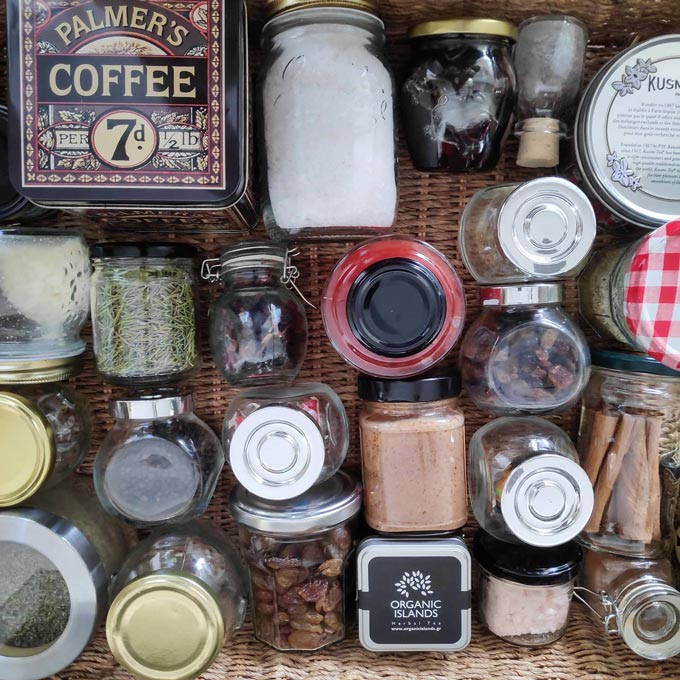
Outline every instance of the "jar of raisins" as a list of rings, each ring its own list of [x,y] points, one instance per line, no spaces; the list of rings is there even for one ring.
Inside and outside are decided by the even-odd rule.
[[[353,521],[361,509],[362,494],[360,481],[341,470],[330,479],[292,500],[278,501],[261,499],[240,486],[233,491],[230,504],[232,514],[239,527],[241,552],[250,570],[254,627],[257,638],[279,650],[317,650],[343,639],[350,619],[349,606],[355,590],[348,586],[348,560],[353,544]]]

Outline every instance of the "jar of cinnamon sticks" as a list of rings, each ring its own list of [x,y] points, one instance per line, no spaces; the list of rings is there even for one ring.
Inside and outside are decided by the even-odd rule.
[[[593,354],[592,376],[584,393],[578,444],[580,460],[593,485],[595,498],[593,511],[580,540],[588,547],[625,556],[654,558],[667,556],[672,548],[673,524],[680,471],[680,374],[646,356],[612,351],[598,351]]]

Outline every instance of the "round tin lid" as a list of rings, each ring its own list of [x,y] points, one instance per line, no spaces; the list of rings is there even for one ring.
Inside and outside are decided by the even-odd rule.
[[[652,229],[680,215],[680,180],[677,174],[677,156],[668,150],[669,134],[680,125],[680,109],[677,105],[677,85],[680,68],[680,35],[664,35],[637,44],[617,55],[602,68],[586,89],[578,109],[575,127],[575,151],[582,178],[592,193],[616,216],[640,226]],[[661,121],[661,110],[667,118]]]
[[[596,235],[596,217],[591,203],[582,191],[571,182],[557,177],[544,177],[520,184],[505,200],[500,209],[497,221],[499,243],[506,256],[518,269],[534,277],[555,278],[566,274],[580,265],[589,254]]]
[[[112,401],[109,409],[112,416],[117,419],[145,420],[159,418],[168,418],[191,412],[193,408],[193,397],[189,394],[183,395],[161,396],[152,395],[137,399],[117,400]]]
[[[231,466],[237,480],[249,491],[259,497],[274,500],[291,499],[304,493],[318,481],[325,461],[325,443],[319,427],[310,416],[298,409],[282,406],[265,406],[248,415],[237,427],[231,440],[229,453]]]
[[[265,5],[265,16],[269,19],[284,13],[311,8],[324,8],[353,9],[367,12],[378,15],[378,4],[377,0],[266,0]]]
[[[0,508],[16,505],[30,498],[42,487],[52,471],[55,462],[56,444],[51,427],[42,412],[30,401],[18,395],[7,392],[0,392]]]
[[[579,464],[563,456],[551,454],[543,454],[530,458],[513,469],[505,483],[501,497],[501,512],[510,531],[522,542],[539,547],[552,547],[566,543],[579,534],[588,521],[593,510],[594,496],[590,480]]]
[[[513,41],[517,39],[518,28],[508,21],[491,18],[473,17],[460,17],[455,18],[435,20],[419,23],[409,29],[408,36],[411,39],[425,37],[444,37],[448,35],[458,35],[462,34],[473,35],[483,35],[504,37]]]
[[[362,487],[360,481],[344,471],[340,471],[328,480],[310,489],[302,495],[288,501],[274,501],[260,498],[249,492],[242,485],[237,485],[231,494],[230,503],[231,512],[236,522],[256,530],[278,534],[301,534],[324,530],[345,522],[357,515],[361,508],[362,498]]]
[[[680,371],[673,370],[661,363],[644,354],[636,354],[611,350],[594,350],[591,355],[591,359],[593,367],[599,367],[607,369],[614,370],[637,373],[644,373],[674,378],[680,378]]]
[[[22,360],[0,360],[0,384],[32,384],[64,381],[78,374],[82,368],[83,362],[82,355],[54,359]]]
[[[503,306],[540,305],[561,303],[563,296],[563,287],[561,283],[543,283],[539,284],[510,285],[500,286],[480,286],[480,299],[483,306]]]
[[[107,639],[113,655],[120,664],[136,677],[145,680],[190,680],[202,674],[214,661],[224,642],[225,628],[219,605],[214,596],[199,580],[183,574],[161,572],[138,578],[127,585],[115,598],[108,613],[106,624]]]

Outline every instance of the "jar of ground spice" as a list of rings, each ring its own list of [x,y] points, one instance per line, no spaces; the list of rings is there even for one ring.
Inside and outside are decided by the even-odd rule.
[[[464,414],[459,408],[460,380],[458,375],[397,380],[374,379],[364,375],[359,378],[358,391],[363,404],[359,419],[364,489],[365,517],[371,527],[380,532],[412,532],[447,531],[461,528],[468,519]]]

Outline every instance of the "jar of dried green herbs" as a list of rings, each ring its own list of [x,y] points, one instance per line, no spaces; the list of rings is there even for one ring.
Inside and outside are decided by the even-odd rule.
[[[101,243],[92,247],[90,253],[94,267],[91,299],[94,351],[98,371],[106,381],[116,385],[131,386],[161,385],[180,382],[194,374],[200,367],[197,309],[197,282],[194,271],[195,249],[189,245],[176,243]]]

